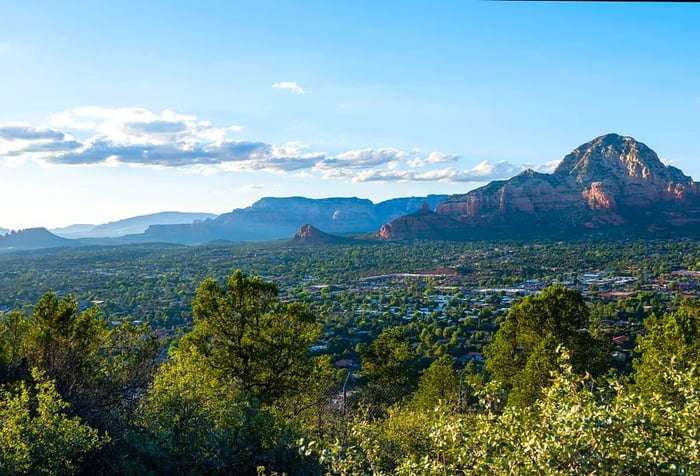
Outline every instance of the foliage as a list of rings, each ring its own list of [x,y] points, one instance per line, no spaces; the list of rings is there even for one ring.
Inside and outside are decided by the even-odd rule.
[[[656,393],[672,398],[679,398],[683,396],[675,388],[672,381],[673,376],[666,371],[670,367],[683,371],[690,371],[700,360],[700,303],[694,302],[683,302],[679,309],[665,315],[660,319],[653,315],[648,318],[645,322],[646,335],[639,337],[636,352],[642,355],[633,363],[636,370],[635,379],[638,386],[647,393]]]
[[[0,474],[74,474],[79,470],[82,459],[90,452],[97,450],[110,440],[105,436],[100,437],[97,431],[84,423],[77,417],[70,417],[65,414],[69,404],[62,400],[55,388],[54,380],[49,380],[44,372],[35,369],[31,374],[35,384],[29,385],[22,382],[15,391],[5,389],[0,392]]]
[[[172,359],[162,367],[136,413],[136,426],[131,435],[132,455],[138,455],[141,466],[137,472],[150,471],[160,474],[255,474],[258,465],[276,471],[298,472],[303,462],[295,445],[296,435],[286,426],[275,421],[273,415],[231,382],[223,379],[194,348],[181,347]],[[314,464],[307,462],[309,470]]]
[[[639,241],[550,243],[417,243],[292,247],[281,244],[225,244],[190,247],[152,245],[0,255],[0,383],[6,383],[1,414],[21,415],[17,407],[31,410],[6,428],[29,428],[38,417],[38,391],[29,371],[34,365],[55,381],[56,399],[69,405],[54,414],[72,422],[73,414],[111,439],[70,456],[71,469],[85,473],[157,474],[179,472],[226,474],[319,473],[319,460],[330,474],[446,474],[697,473],[697,333],[697,304],[685,303],[675,313],[646,320],[647,334],[639,338],[636,383],[599,377],[608,368],[612,336],[630,337],[617,356],[631,349],[645,317],[679,306],[681,293],[697,293],[699,277],[685,271],[700,267],[700,248],[695,241]],[[32,445],[14,437],[0,441],[13,459],[0,472],[39,472],[21,461],[44,461],[14,450]],[[347,407],[336,404],[341,391],[332,362],[348,358],[351,371]],[[555,280],[583,293],[556,288],[522,300],[503,286],[537,289]],[[492,382],[473,364],[455,373],[456,360],[478,359],[486,346]],[[600,272],[601,276],[627,276],[625,284],[585,284],[580,278],[583,272]],[[440,268],[459,270],[458,276],[366,276],[420,271]],[[180,334],[154,379],[158,355],[174,333]],[[54,434],[56,469],[64,451],[74,451]],[[274,284],[238,272],[226,278],[232,265],[274,280]],[[561,369],[557,348],[567,349],[569,363]],[[50,281],[58,293],[39,294]],[[633,367],[627,360],[617,368],[628,373]],[[15,403],[26,388],[26,406]],[[298,437],[307,441],[299,453]],[[503,407],[507,394],[514,405]],[[98,310],[90,301],[104,301]],[[362,356],[362,370],[353,368]],[[432,365],[417,376],[426,361]]]
[[[16,309],[4,316],[0,316],[0,385],[6,381],[15,379],[19,377],[22,371],[23,360],[25,356],[24,349],[24,340],[27,330],[27,321],[23,313],[17,310]]]
[[[78,311],[77,302],[68,295],[60,299],[54,292],[48,292],[37,303],[27,323],[28,332],[25,341],[25,350],[30,366],[41,368],[51,379],[55,379],[59,392],[70,400],[79,391],[78,387],[83,385],[85,381],[98,373],[97,351],[106,333],[106,322],[99,317],[97,308],[93,307],[83,312]]]
[[[577,376],[566,363],[556,371],[542,398],[529,408],[509,407],[500,415],[487,412],[475,416],[456,415],[444,409],[432,413],[428,435],[420,447],[405,446],[394,452],[395,461],[392,467],[375,464],[377,454],[384,446],[389,434],[381,424],[362,421],[355,424],[352,433],[355,437],[350,444],[332,446],[319,454],[331,474],[397,474],[404,475],[485,474],[697,474],[700,466],[700,430],[698,412],[700,408],[700,381],[690,373],[668,368],[673,387],[684,394],[683,404],[673,405],[660,395],[645,396],[634,387],[625,385],[615,380],[605,380],[602,386],[593,386],[590,378]]]
[[[367,474],[393,474],[402,459],[424,454],[432,451],[432,444],[429,433],[433,419],[432,413],[398,405],[390,408],[383,418],[377,419],[367,412],[358,414],[351,424],[347,438],[319,448],[312,444],[306,446],[307,452],[317,454],[320,462],[324,464],[328,474],[348,475]]]
[[[402,330],[394,327],[385,329],[372,344],[361,348],[362,365],[364,376],[368,379],[369,402],[381,408],[386,408],[410,393],[415,387],[417,375],[416,363],[418,356],[411,346]]]
[[[540,295],[531,295],[511,308],[494,337],[494,341],[484,350],[487,357],[486,369],[491,373],[492,377],[511,389],[509,403],[521,406],[532,405],[550,381],[550,374],[555,368],[555,355],[559,346],[564,346],[570,353],[572,362],[577,373],[588,371],[600,375],[609,365],[610,348],[595,338],[585,329],[589,323],[589,310],[580,293],[558,286],[546,288]]]
[[[315,317],[304,304],[279,302],[277,286],[273,283],[265,283],[260,277],[250,278],[238,270],[228,279],[225,289],[212,279],[205,280],[199,288],[193,304],[195,319],[195,329],[189,338],[210,365],[263,403],[270,403],[286,395],[302,390],[314,367],[313,361],[308,358],[308,349],[320,334],[320,327],[315,321]]]
[[[49,291],[38,302],[30,316],[16,310],[0,319],[0,381],[5,381],[10,388],[20,388],[32,384],[31,367],[52,382],[52,389],[60,398],[61,411],[69,415],[77,415],[93,428],[111,436],[109,444],[102,444],[92,447],[92,451],[86,453],[83,468],[98,469],[110,463],[123,430],[129,423],[136,398],[149,381],[162,345],[148,328],[125,325],[109,329],[96,306],[79,313],[77,302],[69,296],[59,299],[55,293]]]
[[[461,410],[459,407],[460,401],[460,381],[453,368],[453,359],[447,356],[443,356],[435,361],[426,369],[422,373],[419,380],[417,389],[411,399],[412,406],[423,411],[427,411],[432,410],[438,406],[450,408],[456,411]]]

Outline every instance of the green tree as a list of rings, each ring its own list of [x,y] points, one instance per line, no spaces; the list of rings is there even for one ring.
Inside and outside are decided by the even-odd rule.
[[[35,369],[33,373],[34,385],[28,385],[22,382],[16,391],[0,390],[0,473],[9,475],[18,474],[48,474],[52,475],[75,474],[80,468],[80,464],[86,455],[97,450],[108,441],[108,437],[100,437],[97,431],[84,423],[77,417],[66,416],[68,405],[56,391],[54,381],[47,379],[45,373]]]
[[[682,371],[691,371],[695,374],[697,364],[700,359],[700,303],[685,301],[676,311],[666,314],[660,319],[653,314],[644,321],[646,335],[639,336],[635,353],[641,354],[633,363],[636,373],[635,377],[637,385],[644,391],[648,393],[655,393],[676,399],[679,395],[671,381],[672,375],[669,371],[670,367]]]
[[[275,420],[270,412],[262,408],[257,400],[251,399],[233,382],[224,378],[192,347],[180,347],[170,361],[163,365],[136,413],[135,420],[136,426],[129,438],[132,447],[131,453],[139,456],[139,464],[133,463],[130,470],[137,473],[151,471],[160,474],[256,474],[256,467],[263,465],[266,469],[294,474],[301,471],[304,462],[295,445],[296,435],[289,428]]]
[[[426,411],[431,411],[439,405],[447,407],[457,410],[460,397],[459,379],[453,368],[453,359],[449,356],[444,356],[433,361],[431,365],[422,372],[418,384],[418,388],[412,397],[411,402],[414,407]]]
[[[315,364],[308,354],[310,346],[320,335],[320,327],[313,314],[305,304],[279,302],[277,284],[264,282],[260,277],[249,278],[238,269],[227,281],[226,286],[222,287],[213,279],[206,279],[199,287],[192,305],[195,318],[195,328],[184,344],[193,343],[209,364],[263,403],[271,403],[280,398],[302,390],[312,376]]]
[[[28,326],[26,316],[18,310],[14,310],[9,313],[0,316],[0,385],[6,381],[14,380],[20,377],[22,370],[22,361],[25,355],[24,350],[24,342]]]
[[[376,340],[368,346],[362,346],[360,350],[362,361],[362,370],[368,381],[369,397],[371,402],[377,404],[381,407],[387,407],[411,393],[415,388],[417,381],[417,371],[416,367],[417,355],[401,329],[397,327],[385,328]]]
[[[102,344],[107,331],[104,319],[100,318],[98,309],[94,307],[79,313],[76,300],[69,296],[59,299],[55,292],[48,292],[38,301],[27,323],[28,329],[25,345],[26,356],[30,367],[36,367],[46,372],[49,378],[55,380],[57,389],[62,396],[70,402],[74,401],[85,386],[86,380],[99,373],[98,350]]]
[[[510,389],[509,403],[521,406],[531,405],[551,380],[550,374],[555,368],[555,358],[558,346],[562,346],[568,350],[574,370],[578,373],[589,372],[596,375],[600,374],[608,368],[610,360],[609,346],[605,340],[594,337],[587,329],[589,322],[589,310],[580,293],[559,286],[546,288],[540,295],[531,295],[512,307],[501,324],[491,344],[484,349],[487,358],[486,369],[494,378]]]
[[[496,474],[530,474],[553,475],[586,474],[660,475],[697,474],[700,466],[700,427],[697,420],[700,407],[700,380],[688,371],[669,369],[668,375],[673,387],[684,396],[674,403],[659,394],[644,395],[638,388],[615,379],[602,378],[593,386],[590,376],[581,377],[574,373],[565,356],[557,355],[557,364],[548,387],[544,389],[541,398],[528,408],[509,406],[500,415],[487,412],[471,415],[457,415],[444,408],[429,412],[396,412],[393,406],[387,418],[377,421],[359,419],[351,425],[349,443],[332,445],[319,455],[330,475],[354,474],[442,475],[449,474],[491,475]],[[417,438],[403,438],[395,432],[399,428]],[[481,396],[487,400],[495,389],[487,388]]]
[[[79,416],[92,427],[108,433],[117,439],[129,420],[139,394],[143,393],[155,367],[155,360],[163,346],[155,337],[154,333],[145,327],[134,327],[127,324],[110,330],[98,308],[94,307],[79,313],[77,302],[69,296],[59,299],[55,293],[49,291],[40,299],[29,317],[18,311],[12,312],[0,319],[0,379],[14,385],[32,381],[29,369],[36,368],[51,380],[62,400],[68,404],[66,411]],[[97,465],[104,464],[105,454],[88,461]],[[112,445],[103,445],[102,452],[111,451]]]
[[[76,412],[92,425],[117,437],[129,423],[137,402],[137,396],[142,395],[150,383],[157,368],[157,361],[164,345],[147,325],[135,326],[125,323],[103,334],[103,339],[92,358],[96,360],[97,373],[84,375],[81,382],[80,390],[75,399]]]

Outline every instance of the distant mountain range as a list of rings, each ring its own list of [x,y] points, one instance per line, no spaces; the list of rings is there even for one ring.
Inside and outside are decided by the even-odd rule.
[[[10,230],[3,228],[0,227],[0,236],[4,235],[10,232]]]
[[[368,199],[348,198],[311,199],[302,197],[264,198],[247,207],[217,216],[212,214],[167,212],[135,217],[101,225],[75,225],[49,231],[42,228],[43,236],[52,235],[56,240],[37,240],[34,236],[36,229],[13,232],[12,240],[0,241],[0,250],[32,249],[65,246],[96,245],[114,245],[134,243],[164,242],[183,244],[196,244],[220,240],[233,241],[257,241],[287,239],[298,231],[303,224],[313,223],[331,233],[374,233],[383,223],[419,209],[425,204],[433,209],[449,195],[431,195],[426,197],[397,198],[375,204]]]
[[[103,224],[97,225],[79,224],[50,230],[53,234],[66,238],[98,238],[119,237],[127,235],[144,233],[151,225],[191,223],[216,218],[216,214],[206,213],[192,213],[168,211],[133,217]]]
[[[264,198],[245,208],[237,209],[219,216],[213,220],[181,225],[154,225],[148,228],[142,238],[149,241],[162,241],[189,244],[223,239],[233,241],[254,241],[284,239],[290,237],[304,224],[310,224],[328,233],[354,234],[374,232],[386,222],[420,209],[424,204],[433,209],[449,195],[430,195],[426,197],[397,198],[375,204],[367,199],[353,198],[335,198],[313,199],[302,197]]]
[[[571,237],[591,233],[647,233],[670,232],[694,237],[700,230],[700,186],[676,167],[664,165],[650,148],[630,137],[608,134],[581,145],[565,156],[553,173],[545,174],[527,170],[508,180],[496,181],[464,194],[398,198],[378,203],[356,197],[313,199],[301,197],[263,198],[252,205],[220,215],[167,212],[131,218],[101,225],[77,225],[55,230],[55,235],[44,229],[31,229],[0,236],[0,249],[22,249],[89,244],[114,244],[148,242],[195,244],[219,240],[250,241],[292,239],[292,244],[351,242],[349,235],[369,234],[379,240],[428,239],[467,240],[485,238]]]
[[[26,250],[75,246],[79,246],[82,244],[76,241],[59,237],[53,234],[44,228],[32,228],[19,231],[12,231],[0,237],[0,251]]]

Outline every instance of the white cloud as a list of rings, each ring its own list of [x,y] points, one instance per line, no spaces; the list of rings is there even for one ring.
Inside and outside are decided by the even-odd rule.
[[[460,156],[453,154],[445,154],[438,152],[432,152],[428,155],[427,162],[430,163],[444,163],[455,162],[459,160]]]
[[[426,158],[416,157],[408,161],[408,165],[412,168],[420,168],[431,164],[446,163],[450,163],[457,162],[461,157],[455,154],[446,154],[439,152],[434,151],[429,154]],[[420,149],[412,149],[412,153],[420,152]]]
[[[537,166],[484,161],[471,168],[459,167],[462,157],[437,151],[405,150],[391,147],[355,149],[335,154],[314,150],[310,145],[297,141],[276,144],[242,139],[238,136],[245,128],[239,125],[216,125],[193,115],[178,113],[168,109],[156,112],[143,108],[105,108],[97,106],[83,106],[51,115],[49,127],[22,123],[0,124],[0,159],[3,165],[22,165],[27,159],[54,166],[86,166],[175,167],[206,175],[224,172],[262,172],[291,175],[297,177],[335,179],[356,182],[481,182],[512,177],[527,167],[544,172],[553,171],[558,161]],[[450,167],[439,168],[442,163]]]
[[[365,182],[369,181],[388,182],[394,181],[403,182],[445,182],[449,183],[466,182],[476,183],[509,178],[524,170],[525,166],[517,166],[504,161],[494,164],[484,160],[472,169],[458,169],[453,167],[441,169],[437,169],[420,172],[413,170],[383,170],[375,169],[363,171],[352,175],[350,179],[355,182]]]
[[[279,82],[273,84],[273,88],[279,89],[288,90],[296,94],[306,94],[306,91],[299,85],[295,82]]]
[[[364,149],[352,150],[333,156],[326,157],[323,161],[316,165],[316,170],[324,172],[328,172],[340,169],[357,170],[386,165],[391,163],[402,162],[409,157],[408,153],[395,148],[381,148],[377,149]]]
[[[537,172],[544,173],[552,173],[557,168],[561,161],[560,159],[533,166],[528,167],[531,168]]]
[[[679,164],[684,163],[693,162],[690,160],[688,160],[672,158],[664,157],[665,158],[660,158],[660,160],[665,166],[670,167],[679,168]]]
[[[25,141],[48,140],[52,141],[64,139],[66,135],[59,130],[45,127],[35,127],[29,124],[23,123],[6,123],[0,125],[0,140],[11,141]]]
[[[370,170],[360,171],[350,178],[354,182],[403,182],[414,181],[415,173],[408,170],[383,170],[374,169]]]
[[[264,189],[266,187],[262,184],[250,184],[248,185],[242,186],[234,189],[235,192],[239,192],[241,193]]]

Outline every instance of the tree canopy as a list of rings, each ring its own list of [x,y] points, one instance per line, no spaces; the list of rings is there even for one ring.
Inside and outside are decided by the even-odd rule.
[[[685,301],[676,311],[668,313],[659,319],[654,314],[645,320],[646,335],[639,337],[636,351],[641,356],[633,362],[636,370],[635,378],[638,386],[647,393],[654,393],[675,398],[680,397],[672,380],[672,369],[697,373],[697,365],[700,360],[700,303]]]
[[[486,368],[493,378],[510,389],[509,402],[521,406],[532,405],[551,380],[550,375],[555,368],[555,355],[560,346],[568,350],[574,370],[578,373],[588,372],[599,374],[609,366],[610,356],[609,346],[603,341],[594,337],[589,331],[590,315],[589,310],[580,293],[560,286],[552,286],[544,290],[541,294],[528,296],[510,309],[495,335],[493,342],[484,350],[487,358]]]
[[[309,356],[309,348],[320,335],[320,326],[306,305],[299,303],[284,303],[279,300],[277,286],[273,283],[267,283],[258,277],[250,278],[237,269],[227,281],[225,287],[221,287],[214,279],[207,279],[200,285],[193,303],[195,327],[189,338],[210,365],[234,381],[244,390],[265,403],[269,403],[281,397],[302,390],[315,366]]]

